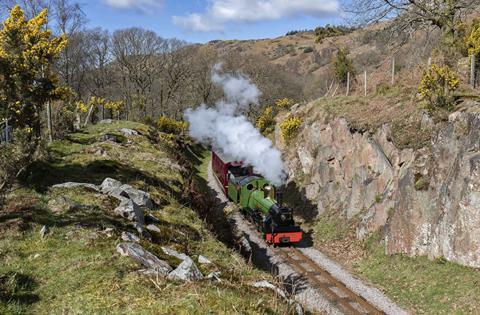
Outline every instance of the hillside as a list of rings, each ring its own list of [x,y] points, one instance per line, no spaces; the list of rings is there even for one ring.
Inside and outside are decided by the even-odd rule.
[[[274,281],[270,275],[252,268],[239,255],[215,238],[190,202],[189,191],[195,164],[200,163],[202,149],[193,147],[186,151],[165,134],[161,137],[151,128],[137,122],[106,122],[69,134],[66,140],[53,142],[48,148],[48,158],[31,166],[24,177],[7,197],[5,209],[0,215],[0,314],[51,314],[51,311],[74,314],[83,313],[201,314],[210,313],[224,314],[241,313],[289,313],[288,307],[268,291],[251,287],[252,283],[262,280]],[[162,270],[141,266],[133,259],[121,256],[118,245],[136,241],[139,236],[139,245],[163,261],[174,269],[182,261],[167,254],[161,247],[165,246],[191,256],[203,277],[218,271],[213,278],[196,281],[168,280],[156,273]],[[144,190],[154,203],[142,209],[146,227],[119,216],[118,201],[114,194],[106,194],[91,185],[52,186],[66,182],[76,182],[100,185],[105,178],[111,178],[132,186],[128,191]],[[197,263],[200,254],[212,262],[208,264]]]
[[[430,33],[416,32],[404,42],[404,38],[395,37],[388,28],[386,24],[377,24],[353,31],[345,35],[324,38],[320,43],[315,41],[315,34],[311,32],[302,32],[272,39],[233,41],[212,41],[205,46],[212,47],[222,54],[236,53],[245,56],[256,56],[282,68],[302,81],[303,87],[303,94],[300,99],[313,100],[327,93],[345,94],[345,87],[336,86],[333,70],[332,61],[337,51],[346,48],[349,52],[348,56],[353,62],[356,73],[352,80],[350,93],[359,95],[363,93],[363,73],[365,69],[368,74],[368,93],[376,92],[378,88],[390,84],[392,63],[395,58],[395,69],[398,81],[403,86],[412,87],[416,86],[432,52],[440,40],[439,35],[434,31]]]

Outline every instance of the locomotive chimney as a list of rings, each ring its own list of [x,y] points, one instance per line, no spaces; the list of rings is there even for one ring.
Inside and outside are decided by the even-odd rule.
[[[278,206],[280,206],[281,207],[283,203],[283,187],[278,187],[276,191],[276,199]]]

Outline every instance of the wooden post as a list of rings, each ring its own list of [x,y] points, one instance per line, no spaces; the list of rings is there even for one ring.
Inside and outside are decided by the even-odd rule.
[[[10,143],[9,130],[8,118],[6,119],[5,120],[5,141],[6,143]]]
[[[364,94],[366,98],[367,95],[367,72],[368,71],[364,70]]]
[[[427,62],[429,69],[432,63],[432,58],[430,57],[429,56],[428,61],[429,62]]]
[[[476,84],[476,60],[475,55],[472,55],[471,58],[470,80],[470,84],[472,88],[475,88]]]
[[[395,82],[395,56],[392,60],[392,64],[391,77],[391,85],[393,86]]]
[[[48,140],[50,144],[53,140],[52,120],[51,106],[51,102],[49,100],[47,103],[47,118],[48,136]]]
[[[349,96],[350,84],[350,72],[347,72],[347,83],[346,92],[346,96]]]
[[[83,125],[83,127],[86,127],[89,123],[90,122],[94,107],[94,105],[91,105],[89,109]]]

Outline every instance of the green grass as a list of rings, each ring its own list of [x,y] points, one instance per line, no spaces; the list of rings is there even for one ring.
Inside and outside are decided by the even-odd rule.
[[[50,159],[33,165],[13,192],[7,197],[6,206],[0,213],[0,314],[112,314],[138,313],[145,314],[287,314],[289,309],[269,291],[251,287],[250,283],[264,279],[273,280],[271,276],[248,265],[237,253],[215,238],[206,223],[192,207],[185,193],[188,180],[183,174],[200,172],[197,180],[204,179],[210,155],[197,146],[193,154],[176,151],[187,156],[197,168],[186,172],[177,164],[179,160],[161,146],[153,143],[146,137],[132,137],[121,144],[96,142],[102,134],[117,134],[120,127],[133,128],[145,135],[151,133],[147,126],[129,122],[91,126],[70,136],[68,140],[54,142],[49,148]],[[160,279],[153,281],[137,273],[139,266],[127,258],[118,256],[116,249],[122,231],[134,231],[130,223],[112,213],[118,201],[98,194],[80,189],[53,189],[50,185],[67,181],[100,183],[107,175],[150,192],[157,205],[151,213],[159,219],[160,233],[154,235],[154,243],[141,241],[145,248],[174,265],[179,264],[177,260],[165,256],[160,247],[168,245],[195,258],[202,254],[213,261],[213,265],[199,266],[204,274],[214,271],[221,271],[222,283],[204,281],[188,284]],[[62,198],[73,204],[90,205],[90,207],[78,210],[64,209],[54,214],[49,207],[49,201]],[[39,238],[39,230],[44,223],[50,227],[51,233],[44,239]],[[107,228],[115,229],[110,238],[103,231]],[[96,154],[100,148],[105,154]]]
[[[406,148],[417,148],[424,145],[429,142],[432,134],[431,130],[425,130],[420,127],[420,116],[418,112],[421,109],[418,101],[415,97],[415,92],[406,88],[383,86],[379,86],[376,93],[371,93],[367,97],[355,95],[349,96],[324,97],[315,101],[309,111],[306,115],[305,120],[308,125],[319,119],[319,115],[330,120],[341,117],[346,119],[350,127],[353,131],[364,132],[368,131],[374,133],[384,124],[389,124],[392,131],[392,139],[396,146],[401,149]]]
[[[363,278],[380,288],[393,300],[413,313],[424,314],[480,314],[480,270],[462,266],[442,259],[431,260],[426,257],[409,257],[405,255],[399,254],[389,256],[385,254],[385,246],[380,240],[379,234],[375,233],[363,242],[358,244],[362,253],[349,267]],[[350,245],[354,236],[353,222],[342,218],[338,214],[328,211],[318,217],[317,221],[313,223],[313,238],[315,243],[334,252],[340,247]]]
[[[368,256],[355,266],[355,270],[375,284],[379,286],[394,300],[411,310],[421,314],[480,314],[480,270],[473,269],[449,262],[443,259],[431,260],[425,257],[417,257],[413,258],[402,255],[388,256],[384,254],[384,248],[376,240],[370,241]]]
[[[349,231],[349,225],[346,219],[340,218],[338,214],[331,212],[327,211],[327,212],[319,216],[317,220],[313,224],[314,237],[316,241],[324,242],[335,241],[344,239],[348,235]]]

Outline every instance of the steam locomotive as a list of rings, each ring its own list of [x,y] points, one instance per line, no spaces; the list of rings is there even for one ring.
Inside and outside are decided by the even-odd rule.
[[[253,168],[250,166],[245,166],[242,161],[237,161],[217,152],[212,151],[212,167],[214,175],[218,181],[223,191],[230,201],[238,204],[244,216],[256,226],[259,231],[263,233],[264,238],[267,243],[275,245],[282,244],[292,244],[300,242],[302,238],[302,231],[295,223],[292,209],[282,206],[282,196],[280,192],[275,193],[275,188],[269,181],[264,178],[253,173]]]

